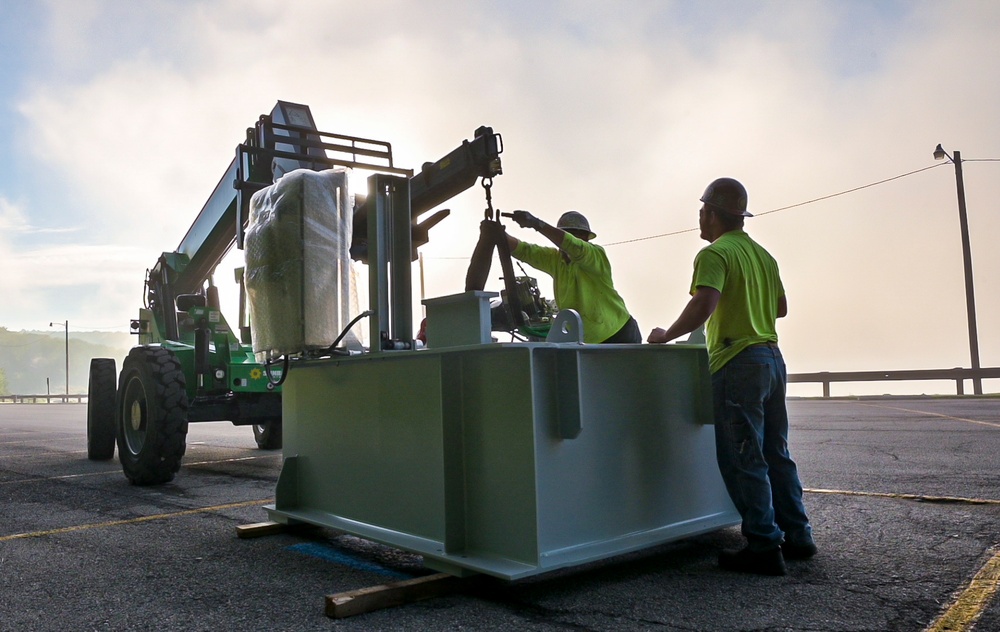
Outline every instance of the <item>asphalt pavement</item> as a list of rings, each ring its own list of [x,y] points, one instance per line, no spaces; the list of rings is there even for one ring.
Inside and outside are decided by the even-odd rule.
[[[715,560],[720,549],[740,546],[738,527],[512,583],[477,577],[452,594],[344,619],[329,619],[324,612],[325,595],[431,574],[417,556],[324,529],[238,540],[235,527],[268,519],[262,507],[272,501],[281,462],[281,453],[257,450],[250,430],[225,423],[191,424],[184,463],[173,483],[155,487],[130,486],[116,460],[97,462],[86,459],[86,404],[0,404],[0,630],[509,630],[513,631],[618,630],[763,630],[864,631],[953,629],[1000,630],[1000,600],[996,596],[1000,558],[1000,397],[790,400],[792,454],[798,463],[820,552],[813,560],[791,563],[785,577],[744,576],[720,570]]]

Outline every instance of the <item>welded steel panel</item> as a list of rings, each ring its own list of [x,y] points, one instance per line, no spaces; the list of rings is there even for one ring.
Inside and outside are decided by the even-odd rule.
[[[530,343],[432,349],[298,363],[290,371],[283,390],[284,465],[271,519],[326,525],[424,555],[427,566],[456,574],[481,572],[510,580],[603,558],[736,524],[740,521],[726,493],[716,464],[706,352],[702,345],[598,345]]]

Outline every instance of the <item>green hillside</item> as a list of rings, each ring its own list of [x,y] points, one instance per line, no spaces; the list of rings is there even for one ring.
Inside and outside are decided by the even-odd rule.
[[[12,331],[0,326],[0,394],[45,394],[47,387],[52,394],[66,393],[66,339],[64,331]],[[69,393],[74,394],[87,393],[89,367],[91,358],[114,358],[119,369],[130,348],[136,344],[136,337],[126,333],[88,332],[77,332],[69,331]]]

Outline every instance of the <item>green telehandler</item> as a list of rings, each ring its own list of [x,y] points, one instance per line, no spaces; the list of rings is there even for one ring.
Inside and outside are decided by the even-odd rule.
[[[394,166],[390,143],[318,131],[308,106],[279,101],[269,115],[262,115],[237,147],[234,159],[176,250],[162,253],[145,278],[144,305],[130,325],[139,343],[128,352],[119,375],[114,358],[94,358],[90,364],[87,419],[87,454],[92,461],[113,459],[116,446],[125,477],[134,485],[155,485],[173,480],[185,453],[188,423],[203,421],[229,421],[236,425],[251,425],[259,449],[281,449],[281,366],[259,361],[253,350],[242,266],[234,270],[239,289],[239,320],[234,328],[223,315],[214,276],[218,265],[234,246],[243,249],[251,196],[295,169],[319,170],[341,167],[409,177],[413,260],[418,247],[428,241],[428,231],[450,213],[442,208],[420,222],[417,217],[472,186],[479,179],[500,175],[501,137],[488,127],[477,128],[473,141],[468,140],[435,163],[425,163],[419,173]],[[367,264],[367,209],[364,196],[357,195],[354,201],[351,258]]]

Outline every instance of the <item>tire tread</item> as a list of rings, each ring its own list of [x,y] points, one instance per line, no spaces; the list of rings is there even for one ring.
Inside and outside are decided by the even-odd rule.
[[[178,359],[170,350],[160,347],[134,347],[123,365],[118,401],[119,427],[118,431],[119,455],[125,475],[134,485],[155,485],[171,481],[179,469],[186,450],[186,436],[188,428],[187,413],[188,405],[185,376]],[[125,402],[123,401],[125,388],[128,380],[138,371],[140,379],[144,378],[143,365],[148,369],[152,396],[147,395],[147,435],[138,455],[131,454],[124,439]]]

